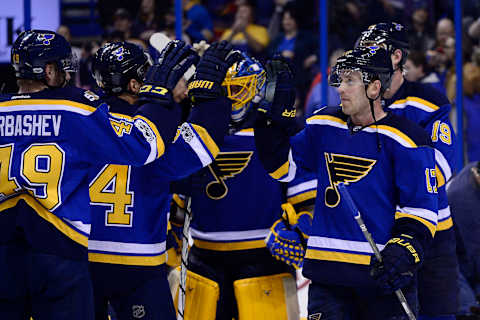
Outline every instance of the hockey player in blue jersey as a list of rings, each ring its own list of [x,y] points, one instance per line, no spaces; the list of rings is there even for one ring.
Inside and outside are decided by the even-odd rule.
[[[209,161],[201,161],[204,154],[210,151],[201,144],[193,149],[194,153],[190,153],[188,161],[179,161],[179,152],[173,152],[174,159],[167,161],[176,144],[167,149],[168,154],[162,159],[142,167],[135,167],[123,165],[106,165],[94,172],[90,185],[90,198],[92,206],[92,227],[89,239],[89,260],[94,292],[95,319],[106,319],[109,302],[119,319],[127,319],[136,315],[146,319],[175,319],[175,313],[167,279],[167,272],[165,264],[166,252],[167,217],[171,196],[169,192],[170,181],[185,177],[206,165]],[[142,85],[149,62],[149,58],[139,46],[128,42],[106,43],[95,55],[92,68],[93,75],[99,85],[106,93],[105,100],[110,106],[110,112],[130,116],[138,109],[139,92],[148,88]],[[190,60],[198,62],[198,56],[192,48],[181,41],[171,41],[160,55],[159,73],[164,80],[164,86],[172,92],[183,75],[172,70],[175,66]],[[180,111],[180,105],[173,107]],[[120,52],[123,59],[118,59]]]
[[[230,68],[223,84],[227,95],[232,101],[232,111],[230,125],[230,134],[226,136],[218,157],[211,165],[177,186],[177,191],[191,196],[191,207],[193,218],[190,231],[193,238],[193,245],[189,251],[185,317],[189,319],[215,319],[220,320],[265,318],[286,319],[299,319],[295,280],[292,274],[293,268],[273,258],[266,248],[265,239],[269,232],[269,227],[281,216],[282,208],[294,219],[310,215],[300,209],[313,202],[315,195],[316,181],[313,176],[302,176],[288,185],[272,180],[262,166],[257,154],[254,141],[255,132],[253,128],[255,113],[254,106],[262,100],[265,87],[265,70],[258,61],[244,55],[244,59]]]
[[[314,173],[318,181],[314,218],[308,241],[303,268],[303,275],[312,280],[309,289],[308,312],[311,319],[409,319],[393,292],[401,287],[412,310],[416,312],[416,273],[433,238],[437,222],[437,201],[434,154],[429,138],[421,128],[409,120],[382,109],[380,98],[389,84],[391,66],[386,60],[387,51],[377,46],[351,50],[338,59],[331,76],[330,84],[338,87],[342,104],[338,107],[325,107],[308,119],[304,130],[289,139],[295,121],[293,117],[293,76],[285,61],[272,60],[270,70],[277,71],[270,76],[272,92],[266,94],[272,104],[261,107],[258,112],[264,115],[256,124],[256,146],[263,164],[272,177],[281,181],[289,181],[295,177],[298,170],[306,170]],[[297,248],[301,248],[303,225],[277,225],[272,228],[276,237],[277,249],[273,253],[287,260],[299,259]],[[345,183],[383,256],[383,263],[378,262],[337,188],[340,182]]]
[[[419,272],[419,286],[420,318],[425,320],[438,319],[454,319],[457,308],[457,267],[456,244],[452,220],[448,203],[445,187],[455,168],[456,158],[456,139],[449,117],[451,106],[446,96],[429,85],[416,82],[408,82],[403,75],[403,66],[407,58],[409,47],[406,30],[402,25],[395,23],[379,23],[371,27],[360,36],[359,45],[382,45],[389,51],[394,70],[391,86],[384,95],[385,106],[394,113],[405,117],[417,123],[430,135],[435,149],[439,202],[438,206],[439,212],[437,230],[433,244],[426,257],[422,268]]]
[[[0,227],[2,231],[0,238],[0,319],[27,319],[31,316],[36,319],[93,319],[93,298],[87,258],[87,240],[91,223],[88,192],[88,173],[92,166],[113,163],[141,166],[163,157],[177,131],[175,120],[176,110],[162,97],[170,95],[169,90],[158,85],[160,80],[153,72],[146,83],[151,86],[142,94],[144,102],[132,118],[109,113],[107,104],[101,102],[97,95],[79,88],[64,87],[72,66],[71,47],[65,39],[54,32],[43,30],[24,31],[13,44],[11,58],[19,87],[18,94],[0,96]],[[209,105],[198,104],[188,123],[182,124],[182,132],[176,137],[175,148],[180,153],[194,153],[194,144],[204,143],[211,151],[203,154],[213,160],[218,150],[212,137],[223,137],[228,121],[221,122],[222,109],[227,120],[231,110],[214,103]],[[216,120],[201,113],[210,113],[209,106],[215,108]],[[183,74],[191,61],[176,69]],[[228,50],[218,58],[226,56]]]

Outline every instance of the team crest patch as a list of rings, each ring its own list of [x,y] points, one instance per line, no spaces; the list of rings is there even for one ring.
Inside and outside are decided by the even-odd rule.
[[[330,186],[325,189],[325,203],[327,206],[332,208],[337,206],[340,201],[340,195],[336,186],[341,182],[347,184],[356,182],[362,179],[368,174],[375,164],[376,160],[365,158],[351,156],[331,153],[324,153],[330,182]]]
[[[185,123],[181,125],[180,132],[184,141],[188,143],[190,143],[193,139],[195,135],[193,131],[190,126],[186,123]]]
[[[132,314],[133,318],[138,319],[139,319],[143,318],[146,314],[146,313],[145,309],[143,305],[133,305],[132,308]]]
[[[228,192],[228,188],[225,183],[224,180],[231,178],[240,173],[246,168],[253,154],[253,151],[246,151],[244,152],[220,152],[213,163],[208,167],[215,179],[216,180],[207,184],[206,189],[206,193],[209,198],[216,200],[224,198]]]

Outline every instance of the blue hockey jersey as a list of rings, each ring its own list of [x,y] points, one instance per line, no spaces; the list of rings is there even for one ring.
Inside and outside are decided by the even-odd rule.
[[[191,234],[194,240],[194,245],[199,248],[220,251],[246,250],[265,247],[265,239],[275,221],[279,219],[282,213],[281,204],[288,200],[297,208],[313,203],[316,193],[316,180],[313,174],[298,174],[298,178],[287,185],[271,179],[258,158],[255,145],[253,128],[245,128],[230,135],[226,136],[220,152],[214,162],[202,171],[201,178],[195,183],[200,192],[193,192],[191,200],[191,209],[193,213],[193,219],[191,223]]]
[[[168,142],[164,142],[159,130],[166,119],[160,119],[154,112],[158,106],[146,104],[140,108],[134,117],[110,114],[106,103],[100,103],[99,97],[92,93],[78,88],[46,89],[38,93],[1,96],[0,111],[0,212],[13,207],[22,199],[40,216],[69,238],[85,247],[91,224],[88,188],[88,172],[92,165],[99,165],[107,163],[128,164],[139,166],[150,163],[163,155]],[[218,150],[203,128],[187,125],[178,138],[185,149],[191,149],[192,143],[208,145],[212,158]]]
[[[204,144],[194,126],[186,124],[194,134],[191,143],[186,145],[180,133],[172,145],[166,148],[165,154],[159,159],[142,167],[108,164],[94,171],[89,186],[90,197],[92,208],[92,227],[88,243],[89,261],[96,262],[131,265],[159,265],[165,262],[166,239],[167,229],[167,215],[171,201],[170,182],[187,176],[208,164],[213,160],[213,154],[219,152],[206,147],[208,139],[204,139]],[[110,111],[115,114],[133,115],[138,107],[115,97],[109,97],[105,100],[110,106]]]
[[[451,109],[451,105],[445,96],[434,88],[425,84],[414,82],[410,82],[405,80],[403,84],[391,99],[385,101],[385,105],[394,113],[405,117],[418,124],[431,135],[431,139],[435,150],[437,174],[439,202],[438,223],[437,230],[441,231],[451,229],[453,224],[445,188],[445,184],[451,177],[456,165],[456,142],[455,133],[449,119],[449,114]]]
[[[347,126],[347,116],[341,112],[341,107],[323,109],[307,120],[306,129],[290,139],[291,149],[288,162],[271,175],[283,180],[292,180],[300,169],[314,172],[318,182],[314,219],[308,243],[303,271],[306,277],[315,281],[340,285],[374,285],[368,266],[373,252],[337,189],[337,184],[344,181],[380,251],[391,237],[392,229],[400,219],[403,225],[411,225],[412,229],[419,230],[428,237],[433,237],[437,223],[437,188],[435,174],[434,152],[424,131],[414,123],[390,113],[375,124],[359,130]]]

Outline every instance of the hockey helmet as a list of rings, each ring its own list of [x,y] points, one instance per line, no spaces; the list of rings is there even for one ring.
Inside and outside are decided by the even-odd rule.
[[[232,100],[232,115],[231,117],[234,122],[238,122],[242,120],[246,117],[248,111],[253,103],[258,103],[262,99],[264,92],[266,78],[266,74],[264,68],[259,62],[243,53],[244,60],[234,63],[228,70],[224,81],[222,84],[226,90],[228,98]]]
[[[101,88],[106,92],[112,94],[119,94],[126,91],[128,84],[131,79],[135,79],[140,82],[143,82],[146,73],[148,69],[152,64],[151,58],[142,48],[135,44],[127,42],[114,42],[108,43],[98,49],[94,57],[92,67],[92,74],[98,85]]]
[[[73,72],[77,71],[77,60],[73,57],[71,47],[67,40],[62,36],[52,31],[44,30],[29,30],[21,33],[12,46],[11,53],[11,63],[15,70],[15,76],[22,79],[41,80],[45,79],[45,71],[47,63],[56,63],[58,70],[66,72]]]
[[[345,54],[338,58],[336,63],[331,72],[329,79],[329,85],[336,87],[339,87],[345,75],[354,72],[359,72],[365,86],[376,80],[380,80],[382,88],[380,92],[383,92],[390,86],[391,76],[393,72],[389,56],[384,48],[376,45],[374,45],[367,47],[358,47],[345,53]]]
[[[383,46],[387,50],[389,54],[393,54],[394,51],[398,49],[402,51],[402,59],[399,66],[403,66],[408,56],[409,44],[407,32],[404,26],[398,23],[392,22],[390,23],[379,23],[370,26],[367,31],[362,32],[361,36],[357,42],[356,46],[367,46],[376,45]]]

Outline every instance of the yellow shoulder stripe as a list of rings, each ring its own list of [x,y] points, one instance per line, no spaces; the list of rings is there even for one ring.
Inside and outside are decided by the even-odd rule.
[[[428,221],[419,217],[414,215],[401,212],[398,212],[398,210],[395,214],[395,219],[404,218],[408,218],[416,220],[420,222],[426,226],[431,233],[432,237],[434,237],[436,230],[437,226]]]
[[[58,104],[81,109],[91,112],[93,112],[97,109],[88,105],[73,101],[68,100],[56,99],[19,99],[17,100],[6,101],[0,103],[0,107],[4,107],[24,105],[58,105]]]
[[[325,115],[315,115],[307,119],[307,123],[308,123],[315,120],[327,120],[339,123],[345,125],[346,125],[346,122],[339,118],[333,116]]]
[[[397,100],[392,104],[403,104],[409,101],[411,101],[419,103],[433,110],[438,110],[439,108],[438,106],[428,101],[418,97],[417,97],[410,96],[405,99]]]
[[[403,140],[408,144],[413,147],[417,147],[416,143],[409,137],[405,134],[396,128],[390,126],[384,125],[378,125],[378,129],[388,131],[392,133],[398,137]],[[374,128],[376,127],[372,125],[368,127]]]

